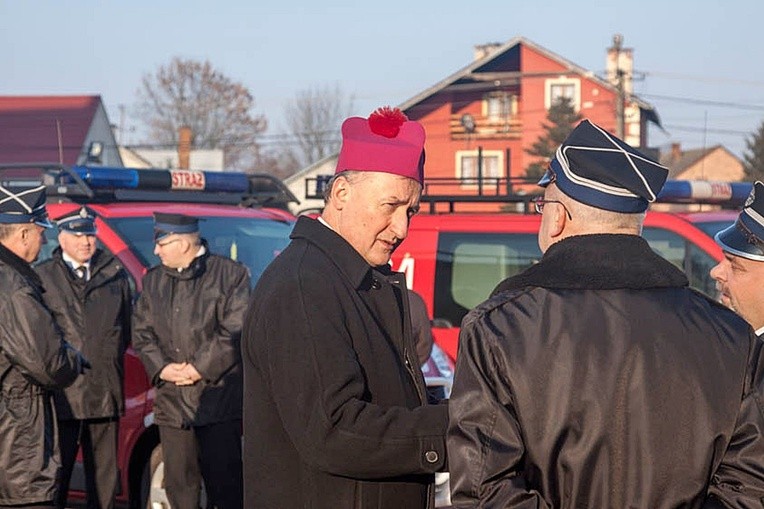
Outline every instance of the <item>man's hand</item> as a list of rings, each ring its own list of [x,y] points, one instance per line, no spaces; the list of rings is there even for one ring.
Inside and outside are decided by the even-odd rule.
[[[184,371],[187,363],[170,363],[165,366],[160,373],[159,379],[179,385],[189,381],[188,377]]]
[[[191,363],[185,363],[181,371],[184,377],[181,382],[176,382],[176,385],[182,386],[187,385],[191,385],[197,382],[202,379],[201,375]]]

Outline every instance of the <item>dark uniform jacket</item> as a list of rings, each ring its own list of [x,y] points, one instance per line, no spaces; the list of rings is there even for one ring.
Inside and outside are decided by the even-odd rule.
[[[43,301],[43,289],[38,276],[27,263],[0,245],[0,351],[0,505],[34,504],[53,500],[56,492],[56,479],[60,466],[57,442],[55,417],[49,390],[62,388],[72,383],[81,371],[81,359],[79,353],[65,342],[61,332]]]
[[[302,216],[293,230],[291,244],[269,265],[256,287],[246,321],[242,347],[246,382],[244,431],[245,507],[340,509],[348,508],[423,509],[431,501],[434,472],[445,468],[445,440],[447,405],[426,405],[424,381],[418,366],[412,335],[403,275],[373,268],[340,236],[317,221]]]
[[[241,263],[207,252],[196,258],[189,267],[181,271],[160,265],[149,270],[143,279],[143,290],[136,304],[133,319],[133,346],[140,356],[150,379],[157,389],[154,404],[154,416],[156,424],[179,428],[205,425],[241,419],[241,374],[240,339],[242,323],[250,292],[249,270]],[[202,380],[191,386],[180,386],[162,381],[159,376],[165,365],[172,363],[190,362],[202,376]]]
[[[458,359],[450,409],[449,449],[454,507],[635,508],[760,507],[764,489],[764,420],[761,407],[763,358],[761,344],[738,315],[688,287],[686,278],[678,269],[651,251],[644,239],[629,235],[594,235],[569,238],[551,246],[538,264],[499,285],[492,298],[467,315],[462,324]]]
[[[63,257],[60,247],[54,251],[52,258],[36,267],[45,288],[44,299],[64,333],[64,337],[88,359],[92,367],[65,390],[56,392],[54,397],[58,419],[84,419],[118,417],[124,410],[123,383],[123,356],[130,339],[131,295],[127,273],[113,256],[100,250],[96,251],[90,262],[90,280],[76,277]]]

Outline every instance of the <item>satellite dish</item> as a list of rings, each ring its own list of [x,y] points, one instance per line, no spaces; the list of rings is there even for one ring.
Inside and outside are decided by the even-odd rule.
[[[461,116],[460,122],[463,127],[468,134],[471,134],[475,132],[476,126],[474,118],[471,114],[465,114]]]

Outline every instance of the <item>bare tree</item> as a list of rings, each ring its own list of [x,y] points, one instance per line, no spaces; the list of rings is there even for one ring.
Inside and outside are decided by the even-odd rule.
[[[192,145],[196,148],[219,148],[224,150],[226,167],[252,167],[259,159],[257,136],[267,128],[265,116],[253,114],[254,98],[245,86],[231,79],[213,68],[209,61],[186,60],[176,57],[168,64],[161,67],[153,74],[145,74],[138,92],[138,114],[148,127],[152,143],[175,145],[178,139],[178,128],[185,125],[191,127],[193,134]]]
[[[290,143],[285,147],[281,159],[297,164],[295,170],[313,163],[339,151],[341,141],[340,128],[343,119],[351,114],[353,97],[345,95],[337,84],[333,86],[317,86],[298,91],[293,100],[286,105],[284,110]]]

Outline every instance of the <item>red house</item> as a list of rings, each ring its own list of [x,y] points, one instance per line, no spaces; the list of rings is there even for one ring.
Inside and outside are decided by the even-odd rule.
[[[550,107],[558,97],[568,97],[579,114],[617,135],[622,130],[622,137],[633,146],[646,147],[646,121],[660,122],[652,106],[631,96],[632,49],[620,48],[620,39],[614,40],[614,47],[609,49],[607,63],[612,83],[521,36],[503,44],[489,44],[476,47],[474,62],[402,104],[401,108],[410,119],[420,121],[426,129],[427,178],[468,178],[478,176],[478,150],[481,154],[484,185],[495,186],[496,178],[524,176],[528,165],[537,159],[525,152],[544,132],[543,125]],[[428,188],[430,193],[469,191],[462,186],[436,190]],[[619,96],[624,109],[619,110]],[[623,125],[619,126],[618,118],[623,118]]]
[[[59,163],[68,165],[81,164],[95,164],[109,166],[122,166],[117,144],[105,109],[100,96],[0,96],[0,163]]]
[[[506,193],[506,177],[523,177],[530,163],[536,159],[525,152],[544,132],[543,125],[550,107],[558,97],[568,97],[580,115],[618,135],[620,130],[625,141],[636,147],[647,148],[647,121],[659,124],[658,115],[651,106],[632,95],[632,49],[621,47],[621,39],[617,36],[607,54],[608,81],[521,36],[502,44],[489,44],[476,47],[473,62],[399,106],[410,119],[420,121],[426,129],[426,194],[476,194],[479,151],[482,156],[483,193]],[[317,184],[310,179],[335,172],[336,154],[319,161],[284,180],[287,185],[303,202],[295,211],[319,209],[324,203],[311,191]],[[433,179],[451,179],[451,183],[433,183]],[[453,184],[456,178],[468,178],[467,183]],[[522,191],[523,187],[513,187],[512,191]]]

